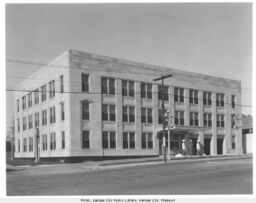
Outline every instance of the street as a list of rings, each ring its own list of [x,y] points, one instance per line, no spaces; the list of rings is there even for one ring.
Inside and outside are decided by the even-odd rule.
[[[20,171],[7,173],[7,195],[21,196],[26,195],[32,196],[37,195],[127,195],[162,195],[211,194],[252,194],[252,158],[246,159],[212,161],[194,162],[186,163],[182,162],[173,164],[173,163],[149,165],[120,168],[116,168],[104,170],[95,170],[84,172],[60,174],[49,174],[21,175]]]

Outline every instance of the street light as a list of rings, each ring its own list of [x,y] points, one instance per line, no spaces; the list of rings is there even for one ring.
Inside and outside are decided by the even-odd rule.
[[[35,152],[35,163],[38,163],[40,158],[39,155],[39,129],[37,126],[35,129],[35,149],[36,147]]]
[[[241,117],[239,113],[235,113],[237,114],[232,114],[233,119],[235,123],[234,124],[233,129],[236,130],[235,134],[235,136],[237,136],[236,133],[238,133],[238,130],[242,128],[241,123]]]
[[[163,147],[162,145],[164,156],[164,160],[165,164],[167,162],[166,155],[166,148],[165,139],[166,141],[165,132],[165,124],[164,119],[165,121],[164,116],[165,113],[164,100],[163,92],[164,88],[164,79],[174,76],[171,74],[167,74],[169,75],[162,76],[158,78],[154,79],[153,80],[153,81],[157,81],[161,80],[162,82],[161,92],[162,98],[162,112],[163,128]]]
[[[168,128],[168,148],[167,159],[170,160],[171,158],[171,152],[170,154],[171,148],[170,144],[171,142],[171,136],[170,132],[171,134],[170,129],[171,129],[175,127],[173,121],[173,115],[169,109],[168,109],[165,114],[165,118],[167,118]]]

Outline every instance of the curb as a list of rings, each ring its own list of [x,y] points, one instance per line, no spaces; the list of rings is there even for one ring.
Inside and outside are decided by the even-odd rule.
[[[241,159],[252,158],[252,156],[244,156],[232,155],[229,155],[225,156],[210,156],[192,157],[179,157],[181,158],[174,157],[170,159],[172,160],[167,160],[167,162],[173,161],[178,162],[191,162],[198,161],[215,160],[222,160],[237,159]],[[147,160],[141,160],[131,161],[123,162],[125,161],[110,163],[99,163],[98,166],[102,166],[119,165],[132,164],[150,162],[163,162],[163,159],[151,159]]]

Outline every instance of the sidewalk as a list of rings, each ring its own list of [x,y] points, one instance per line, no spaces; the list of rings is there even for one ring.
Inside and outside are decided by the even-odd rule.
[[[155,157],[149,158],[141,158],[131,159],[111,160],[101,161],[89,162],[70,164],[59,164],[41,165],[29,166],[31,165],[23,166],[13,166],[7,165],[7,172],[11,174],[38,175],[54,174],[69,173],[75,173],[92,171],[107,170],[126,167],[132,167],[150,165],[156,165],[165,164],[163,158]],[[167,160],[167,164],[195,162],[214,161],[218,161],[243,159],[252,158],[252,155],[244,155],[240,156],[234,155],[223,155],[219,156],[205,156],[179,157],[180,158],[174,157],[170,160]]]

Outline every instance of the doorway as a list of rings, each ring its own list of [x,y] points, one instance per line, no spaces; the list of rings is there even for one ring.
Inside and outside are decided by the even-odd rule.
[[[192,148],[192,155],[196,155],[197,151],[196,152],[197,138],[193,138],[191,139],[192,141],[192,145],[193,143]]]
[[[211,139],[209,138],[205,138],[204,141],[204,154],[206,155],[210,155],[210,149]]]
[[[217,141],[217,154],[219,155],[223,154],[223,138],[218,138]]]

